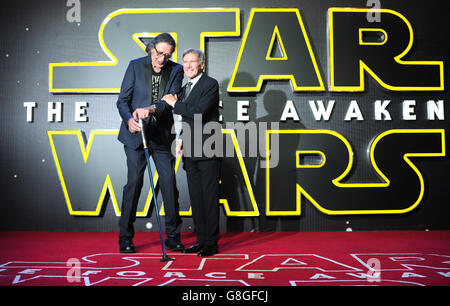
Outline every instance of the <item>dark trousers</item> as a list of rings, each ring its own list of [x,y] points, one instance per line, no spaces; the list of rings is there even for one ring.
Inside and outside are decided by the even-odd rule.
[[[128,147],[124,146],[125,153],[127,158],[127,183],[123,189],[123,198],[121,214],[119,221],[119,238],[134,238],[134,224],[136,217],[137,207],[143,184],[145,168],[147,164],[145,152],[142,146],[135,150]],[[176,160],[169,150],[162,149],[158,146],[152,146],[152,142],[150,142],[150,151],[158,173],[159,178],[158,180],[164,203],[165,217],[165,226],[166,236],[173,237],[179,236],[182,221],[179,212],[178,191],[176,185],[175,174],[174,170]]]
[[[202,245],[208,246],[217,245],[219,238],[219,182],[220,160],[216,159],[196,160],[186,157],[184,162],[186,171],[193,219],[195,228],[197,235],[197,242]]]

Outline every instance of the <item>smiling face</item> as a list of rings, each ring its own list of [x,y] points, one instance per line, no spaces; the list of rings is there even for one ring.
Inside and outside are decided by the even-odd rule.
[[[156,43],[155,47],[151,49],[151,57],[153,68],[158,72],[161,70],[168,61],[172,55],[173,51],[173,47],[169,44],[164,42],[161,42],[157,44]]]
[[[189,81],[193,79],[200,74],[203,70],[205,66],[205,63],[200,63],[200,61],[199,57],[196,53],[190,52],[186,54],[185,54],[183,58],[183,69],[186,76],[188,77]]]

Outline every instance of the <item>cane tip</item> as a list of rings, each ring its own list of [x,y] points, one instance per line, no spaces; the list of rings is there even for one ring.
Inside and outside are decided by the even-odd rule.
[[[172,258],[171,258],[167,256],[163,256],[160,261],[161,262],[173,261],[176,259]]]

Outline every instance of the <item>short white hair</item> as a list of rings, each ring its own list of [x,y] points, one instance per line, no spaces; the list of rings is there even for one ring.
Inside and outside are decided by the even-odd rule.
[[[197,55],[199,59],[200,64],[205,64],[205,56],[204,52],[199,49],[194,48],[190,48],[185,50],[184,50],[182,55],[183,59],[185,55],[189,53],[193,53]]]

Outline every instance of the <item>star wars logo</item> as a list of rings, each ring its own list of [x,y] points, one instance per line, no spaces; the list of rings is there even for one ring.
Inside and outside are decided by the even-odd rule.
[[[367,139],[366,154],[376,180],[369,182],[346,182],[355,165],[355,150],[345,136],[331,129],[268,129],[262,136],[267,154],[258,157],[258,162],[264,161],[268,166],[263,169],[265,202],[258,205],[244,160],[245,154],[239,150],[243,143],[232,129],[222,129],[224,137],[229,139],[235,156],[227,160],[233,171],[225,174],[221,181],[224,191],[220,201],[228,216],[260,216],[259,207],[264,206],[266,216],[301,216],[301,201],[305,198],[321,212],[332,215],[353,214],[401,214],[413,210],[422,202],[425,192],[424,176],[414,162],[415,158],[436,158],[445,156],[445,130],[422,128],[391,128],[379,133],[372,139]],[[413,45],[414,35],[410,21],[399,12],[388,9],[348,8],[329,8],[326,16],[328,85],[328,92],[364,92],[366,80],[370,79],[387,92],[442,92],[444,88],[443,61],[406,59]],[[181,50],[195,46],[205,51],[207,38],[241,37],[240,8],[195,8],[189,9],[123,9],[112,12],[102,22],[98,33],[99,43],[108,60],[85,62],[62,62],[49,64],[49,93],[118,93],[123,74],[130,59],[143,56],[144,40],[163,32],[170,32],[177,41],[174,60],[181,61]],[[326,88],[304,19],[298,8],[253,8],[250,12],[227,88],[227,94],[236,95],[262,92],[264,82],[284,80],[290,83],[292,92],[325,92]],[[108,194],[116,215],[120,215],[121,192],[117,192],[122,186],[126,172],[117,161],[122,159],[122,149],[116,140],[117,130],[93,130],[88,139],[81,131],[48,131],[49,140],[68,210],[71,215],[99,216]],[[327,120],[330,116],[334,102],[309,101],[315,118]],[[444,101],[433,98],[428,101],[428,118],[444,120]],[[279,147],[283,149],[283,155],[276,167],[270,167],[270,149],[276,136],[279,140]],[[390,114],[386,108],[389,103],[383,97],[375,103],[376,120],[389,120]],[[291,101],[278,101],[287,104],[279,121],[299,118]],[[139,203],[137,216],[147,216],[152,195],[150,191]],[[349,121],[362,118],[357,102],[351,101],[346,117]],[[404,120],[413,120],[411,108],[415,104],[405,99],[403,116]],[[81,101],[76,107],[79,121],[84,121],[87,104]],[[239,181],[238,195],[233,196],[228,183]],[[380,22],[372,23],[367,17],[367,13],[376,13]],[[189,216],[191,212],[188,202],[181,210],[182,215]],[[238,110],[238,118],[248,118],[241,106]],[[144,189],[149,190],[149,182],[145,182]],[[34,105],[28,104],[27,111]]]
[[[348,254],[339,258],[331,258],[316,254],[264,254],[252,259],[249,254],[219,254],[211,258],[200,259],[196,256],[179,254],[175,255],[177,260],[169,262],[160,268],[160,254],[143,253],[138,255],[104,254],[87,255],[80,259],[74,258],[60,262],[9,261],[0,265],[0,285],[71,285],[94,286],[122,285],[143,286],[203,286],[207,285],[218,286],[254,286],[271,284],[281,286],[322,285],[397,285],[420,286],[433,284],[447,284],[450,277],[448,256],[439,254],[405,253]]]

